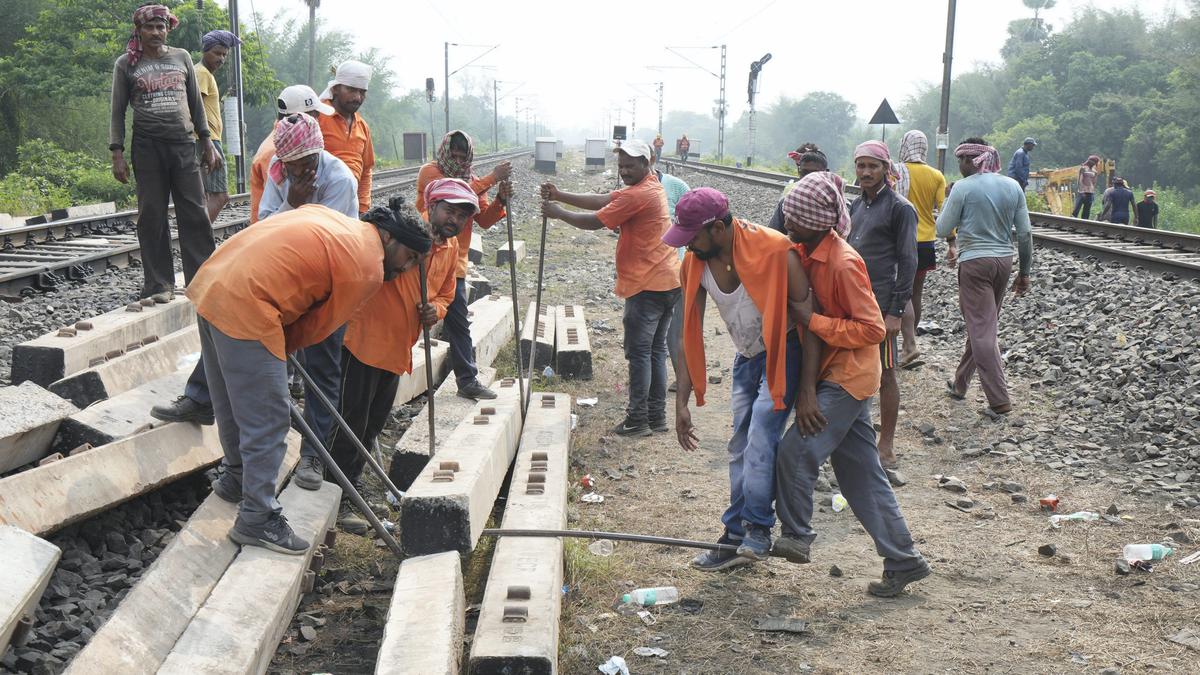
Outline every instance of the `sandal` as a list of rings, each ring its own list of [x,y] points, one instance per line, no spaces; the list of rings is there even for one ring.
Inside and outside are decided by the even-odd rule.
[[[905,358],[899,363],[899,368],[907,370],[914,369],[924,365],[926,362],[920,358],[920,352],[916,352]]]
[[[955,400],[965,400],[965,394],[958,393],[954,385],[953,381],[947,380],[945,384],[946,385],[947,395],[951,398]]]

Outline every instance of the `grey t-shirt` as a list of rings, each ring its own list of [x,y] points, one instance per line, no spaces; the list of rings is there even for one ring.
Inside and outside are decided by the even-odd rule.
[[[124,145],[126,107],[133,108],[133,133],[135,137],[144,137],[167,142],[192,143],[194,129],[198,130],[201,138],[209,138],[206,118],[190,54],[184,49],[168,47],[159,59],[143,55],[131,69],[128,64],[129,54],[122,54],[115,62],[113,74],[110,134],[110,145]]]

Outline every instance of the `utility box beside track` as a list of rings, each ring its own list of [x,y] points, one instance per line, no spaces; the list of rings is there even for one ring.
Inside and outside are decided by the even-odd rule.
[[[558,143],[557,139],[550,137],[537,137],[535,143],[535,156],[534,168],[536,172],[547,174],[556,174],[556,164]]]
[[[585,171],[603,171],[606,163],[606,159],[608,152],[608,140],[604,138],[587,138],[585,141]]]

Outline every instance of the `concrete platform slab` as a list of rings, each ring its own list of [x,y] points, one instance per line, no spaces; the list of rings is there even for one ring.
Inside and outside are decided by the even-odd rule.
[[[103,363],[77,372],[51,384],[48,389],[82,408],[94,403],[128,391],[147,382],[170,374],[189,363],[194,364],[199,357],[200,343],[197,327],[193,324],[144,345],[139,343],[130,344],[123,354],[110,358]]]
[[[153,336],[162,337],[195,323],[195,314],[191,302],[180,294],[169,303],[144,307],[140,311],[131,311],[121,308],[75,324],[74,335],[59,335],[59,330],[13,347],[12,382],[17,383],[28,380],[47,387],[53,382],[90,367],[92,360]],[[182,288],[182,277],[177,277],[177,286]]]
[[[20,620],[33,612],[50,580],[62,551],[56,546],[17,527],[0,525],[0,579],[0,655],[5,652]]]
[[[406,490],[425,467],[429,460],[428,429],[428,407],[424,407],[413,419],[410,425],[395,446],[388,471],[389,477],[399,489]],[[441,449],[448,437],[467,415],[471,415],[477,406],[476,401],[457,396],[457,382],[448,377],[435,392],[435,449]],[[489,367],[479,368],[477,379],[485,386],[492,386],[496,371]]]
[[[223,456],[215,427],[190,424],[169,424],[73,456],[0,479],[0,524],[9,524],[39,535],[46,534],[215,463]]]
[[[51,453],[50,447],[62,420],[79,410],[71,403],[31,382],[25,382],[17,386],[0,387],[0,446],[0,473],[34,462]]]
[[[561,538],[500,538],[496,545],[470,654],[470,672],[474,674],[529,673],[556,673],[563,576],[563,548]],[[567,474],[570,448],[570,395],[535,393],[531,401],[514,469],[502,525],[508,529],[564,529],[566,525]]]
[[[68,453],[84,444],[97,447],[168,423],[150,417],[150,410],[153,406],[172,401],[182,393],[191,372],[191,366],[174,372],[92,405],[64,419],[60,425],[50,448],[51,452]]]
[[[481,367],[490,366],[501,348],[513,337],[514,331],[512,315],[512,302],[507,296],[491,295],[469,305],[468,309],[471,314],[471,334],[474,347],[477,365]]]
[[[477,403],[470,416],[463,420],[446,439],[444,445],[413,482],[400,505],[401,544],[407,554],[414,556],[449,551],[467,554],[473,549],[492,509],[501,484],[515,455],[521,428],[518,388],[516,380],[504,380],[492,388],[497,392],[497,399]]]
[[[495,266],[507,265],[511,259],[518,263],[526,256],[526,246],[524,241],[520,240],[514,240],[511,252],[506,240],[496,251]]]
[[[341,491],[336,485],[324,482],[319,490],[311,491],[290,484],[280,497],[284,512],[297,535],[313,544],[304,555],[286,555],[258,547],[243,547],[165,659],[158,673],[184,675],[230,673],[265,673],[299,602],[303,576],[322,535],[336,520]]]
[[[376,675],[442,674],[455,675],[460,672],[460,666],[465,618],[464,586],[459,555],[453,551],[406,559],[400,567],[395,584],[375,670]]]
[[[468,252],[468,260],[472,263],[480,263],[483,259],[483,244],[481,235],[477,231],[473,231]]]
[[[427,378],[425,368],[425,356],[423,344],[423,339],[419,337],[417,342],[412,349],[412,369],[410,373],[400,376],[394,406],[401,406],[424,394],[427,390]],[[442,381],[449,366],[449,343],[442,340],[431,339],[431,353],[435,387]]]
[[[477,272],[473,268],[468,273],[466,280],[467,284],[467,299],[469,305],[479,300],[488,296],[492,293],[492,286],[489,280]]]
[[[591,380],[593,374],[592,355],[583,305],[564,305],[556,308],[555,372],[562,378]]]
[[[535,303],[530,302],[522,324],[520,347],[527,369],[532,349],[534,367],[536,372],[540,373],[544,367],[554,363],[556,307],[543,304],[540,308],[540,315],[535,324],[534,317]]]
[[[239,547],[226,536],[236,517],[237,507],[211,493],[191,516],[185,525],[88,643],[72,660],[65,672],[69,675],[92,675],[105,672],[148,675],[157,671],[237,555]],[[299,459],[300,436],[293,430],[289,433],[287,454],[278,476],[280,487]]]

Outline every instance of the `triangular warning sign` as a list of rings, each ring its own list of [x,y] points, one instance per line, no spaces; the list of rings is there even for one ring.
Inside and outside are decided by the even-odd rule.
[[[868,123],[870,125],[893,124],[899,124],[898,118],[885,97]]]

